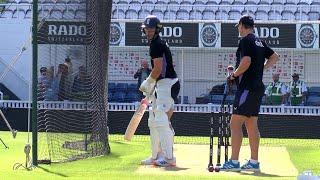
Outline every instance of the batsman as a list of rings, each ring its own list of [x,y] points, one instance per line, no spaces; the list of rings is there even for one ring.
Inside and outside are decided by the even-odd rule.
[[[151,148],[152,154],[150,158],[141,161],[141,164],[146,165],[154,165],[167,167],[168,166],[175,166],[176,162],[176,159],[173,154],[173,143],[174,131],[171,125],[170,120],[173,113],[174,100],[177,98],[180,90],[180,84],[173,66],[172,55],[168,45],[165,41],[163,41],[159,35],[163,27],[159,20],[156,16],[150,15],[145,18],[145,19],[141,27],[142,32],[144,33],[148,41],[149,47],[149,54],[151,58],[152,71],[146,80],[143,81],[139,89],[141,91],[147,96],[151,96],[152,107],[149,111],[148,125],[150,130]]]

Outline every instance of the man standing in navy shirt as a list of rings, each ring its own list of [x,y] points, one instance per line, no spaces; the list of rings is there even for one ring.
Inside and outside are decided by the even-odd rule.
[[[276,63],[279,57],[267,44],[254,35],[254,21],[252,17],[246,15],[241,17],[238,24],[236,26],[240,35],[242,38],[239,43],[236,55],[237,55],[236,70],[228,76],[227,80],[231,83],[236,83],[238,88],[235,96],[233,113],[231,117],[230,130],[231,128],[231,136],[232,152],[231,159],[225,163],[221,169],[223,171],[239,171],[243,170],[254,171],[260,171],[260,166],[258,160],[258,154],[260,135],[257,122],[260,107],[265,88],[262,81],[263,77],[263,71]],[[248,134],[251,153],[250,160],[240,167],[239,158],[239,154],[243,136],[242,129],[242,124],[245,124]]]

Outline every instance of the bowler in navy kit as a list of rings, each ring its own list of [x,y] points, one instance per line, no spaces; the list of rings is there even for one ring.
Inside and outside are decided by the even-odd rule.
[[[230,127],[231,131],[231,136],[232,152],[231,159],[225,163],[221,169],[223,171],[239,171],[243,170],[252,171],[260,171],[260,165],[258,161],[258,154],[260,135],[257,122],[260,107],[265,88],[265,87],[262,81],[263,77],[263,71],[268,68],[273,66],[277,61],[279,57],[266,43],[254,35],[254,21],[252,17],[246,15],[241,17],[238,24],[236,26],[241,37],[236,54],[237,58],[236,66],[236,70],[228,76],[227,80],[231,83],[236,83],[238,88],[235,96],[233,113],[231,117]],[[250,160],[240,167],[239,156],[240,149],[243,136],[242,129],[242,124],[245,124],[248,134],[251,153]]]

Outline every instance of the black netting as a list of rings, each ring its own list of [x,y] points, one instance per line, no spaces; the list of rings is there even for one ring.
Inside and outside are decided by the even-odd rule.
[[[98,0],[85,0],[68,6],[64,13],[66,17],[60,18],[55,15],[56,10],[59,9],[59,4],[51,4],[47,5],[39,4],[39,17],[38,46],[39,50],[38,57],[38,104],[40,104],[38,111],[38,126],[39,138],[38,142],[39,160],[48,160],[52,162],[57,162],[89,157],[106,154],[110,151],[108,142],[107,111],[107,78],[109,36],[111,5],[112,1]]]

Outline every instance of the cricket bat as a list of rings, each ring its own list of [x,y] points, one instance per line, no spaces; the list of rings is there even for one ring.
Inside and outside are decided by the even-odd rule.
[[[138,108],[135,112],[130,121],[125,133],[124,138],[125,140],[130,141],[131,141],[132,138],[143,116],[148,106],[149,102],[147,97],[143,99],[142,99]]]

